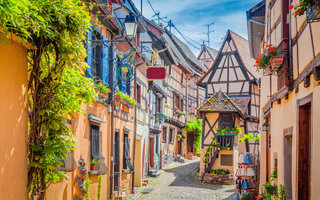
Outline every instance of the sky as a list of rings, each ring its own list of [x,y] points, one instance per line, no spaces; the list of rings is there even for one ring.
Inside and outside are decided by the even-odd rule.
[[[194,42],[190,41],[193,45],[188,44],[173,28],[172,32],[179,37],[182,41],[186,43],[193,52],[198,55],[200,47],[203,41],[207,41],[207,27],[202,25],[214,22],[214,25],[209,28],[214,31],[210,35],[210,47],[219,50],[221,44],[228,29],[248,39],[247,28],[246,11],[261,1],[262,0],[149,0],[156,12],[160,12],[160,17],[168,17],[162,20],[166,21],[171,20],[175,26],[181,33],[194,40]],[[147,0],[142,0],[143,4],[142,14],[149,19],[156,19],[153,11],[149,5]],[[140,10],[141,0],[133,0],[137,8]],[[166,26],[167,22],[161,22]]]

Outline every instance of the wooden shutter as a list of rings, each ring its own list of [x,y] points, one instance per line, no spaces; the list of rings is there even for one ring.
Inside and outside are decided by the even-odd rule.
[[[130,139],[127,137],[125,137],[125,160],[127,169],[129,166],[130,171],[133,171],[134,169],[134,168],[131,164],[130,159],[131,161],[130,154]]]
[[[92,63],[92,33],[93,32],[89,31],[87,33],[87,49],[86,47],[87,55],[86,60],[87,64],[91,67],[86,69],[86,75],[88,78],[92,78],[92,73],[91,69]]]
[[[103,45],[102,50],[102,80],[104,83],[109,85],[109,46]],[[102,36],[103,41],[108,39],[104,36]]]

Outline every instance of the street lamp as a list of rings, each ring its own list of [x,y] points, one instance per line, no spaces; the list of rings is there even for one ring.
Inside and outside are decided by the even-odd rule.
[[[127,15],[124,22],[126,33],[126,35],[130,38],[134,38],[136,36],[137,28],[137,22],[136,18],[133,13],[130,12],[129,15]]]
[[[262,130],[265,131],[269,131],[270,130],[270,126],[266,120],[265,122],[262,126]]]

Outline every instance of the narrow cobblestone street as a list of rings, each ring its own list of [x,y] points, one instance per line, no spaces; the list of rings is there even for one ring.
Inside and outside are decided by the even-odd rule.
[[[180,164],[175,163],[171,165],[164,169],[160,176],[152,180],[148,188],[152,188],[151,192],[147,194],[143,194],[136,199],[143,200],[203,200],[227,200],[232,199],[233,195],[235,191],[235,187],[227,185],[211,185],[199,182],[194,179],[194,177],[199,165],[199,159],[192,161],[187,161],[186,163]]]

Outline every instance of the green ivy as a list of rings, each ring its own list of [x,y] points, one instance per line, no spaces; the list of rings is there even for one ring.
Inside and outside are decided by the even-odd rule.
[[[86,192],[85,196],[86,200],[90,200],[89,190],[90,190],[91,183],[92,183],[90,179],[86,179],[84,183],[86,191]]]
[[[83,113],[81,106],[82,103],[90,104],[95,100],[96,94],[94,89],[92,80],[85,77],[84,72],[88,65],[84,62],[86,54],[83,42],[86,38],[86,33],[90,26],[90,22],[91,18],[86,5],[82,0],[0,0],[0,23],[1,29],[0,41],[3,43],[8,37],[10,32],[19,37],[20,41],[26,42],[32,45],[35,49],[29,49],[27,54],[29,63],[28,70],[28,110],[30,114],[28,124],[28,141],[29,145],[28,152],[28,193],[29,199],[35,199],[44,200],[47,187],[52,183],[65,177],[65,173],[58,170],[62,163],[61,160],[67,159],[67,153],[75,149],[74,144],[75,139],[70,129],[67,125],[67,120],[71,120],[73,115]]]
[[[196,133],[194,143],[195,150],[198,155],[200,152],[201,145],[202,131],[202,120],[200,119],[198,119],[194,121],[186,124],[185,130],[188,131],[195,131]]]
[[[253,133],[249,134],[244,134],[242,138],[239,137],[238,141],[242,143],[245,142],[247,140],[253,141],[258,143],[260,140],[260,134],[258,133],[256,137],[255,137]]]
[[[99,175],[98,178],[98,188],[97,195],[97,199],[100,200],[101,194],[102,180],[102,175]]]

